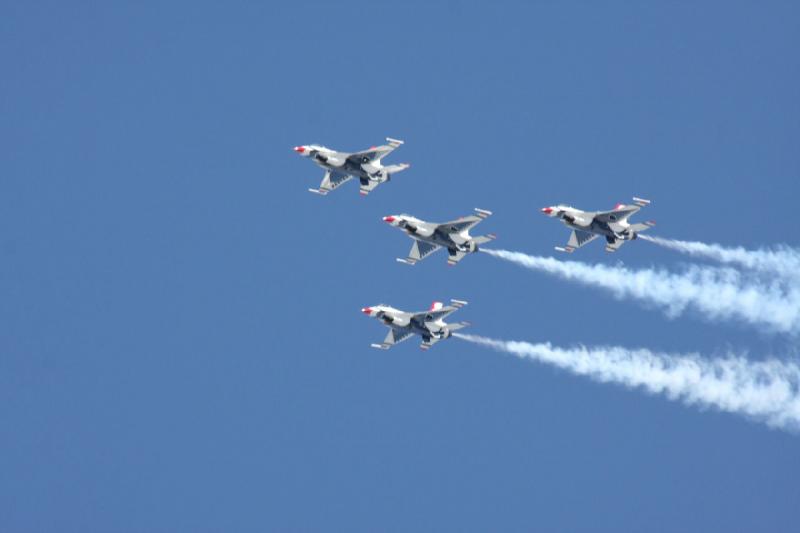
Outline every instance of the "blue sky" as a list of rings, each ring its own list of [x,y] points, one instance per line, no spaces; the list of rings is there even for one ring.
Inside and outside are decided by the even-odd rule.
[[[473,321],[472,333],[537,342],[613,344],[710,355],[743,348],[753,357],[796,357],[796,339],[709,320],[696,313],[668,320],[661,312],[507,264],[480,253],[449,269],[441,253],[412,268],[393,261],[407,252],[410,241],[381,222],[381,216],[405,211],[432,220],[449,220],[481,206],[496,213],[479,229],[498,233],[497,246],[545,255],[568,237],[565,228],[539,214],[539,207],[563,202],[592,209],[608,208],[635,195],[651,199],[658,235],[752,247],[781,243],[797,246],[800,9],[792,3],[512,3],[473,8],[456,2],[427,4],[87,3],[9,3],[0,8],[0,117],[0,504],[1,531],[487,531],[753,531],[795,531],[800,491],[799,437],[736,416],[694,408],[491,352],[454,339],[423,353],[411,341],[385,353],[369,349],[386,331],[358,310],[380,301],[411,310],[454,297],[471,301],[457,318]],[[407,141],[390,159],[413,166],[364,200],[351,182],[324,199],[305,192],[321,180],[321,172],[290,149],[313,141],[347,151],[381,143],[386,135]],[[573,257],[590,262],[679,268],[687,259],[640,241],[608,257],[598,242]]]

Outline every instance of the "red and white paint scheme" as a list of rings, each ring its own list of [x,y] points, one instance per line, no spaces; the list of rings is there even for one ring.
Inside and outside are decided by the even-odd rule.
[[[477,252],[480,245],[496,239],[496,235],[492,233],[481,236],[470,236],[470,229],[491,215],[490,211],[476,208],[474,215],[465,216],[448,222],[428,222],[407,214],[390,215],[384,216],[382,220],[392,226],[402,230],[415,241],[411,250],[406,258],[398,258],[397,261],[407,264],[413,265],[442,247],[448,251],[448,265],[453,266],[470,253]]]
[[[372,344],[371,347],[385,350],[398,343],[415,335],[422,337],[421,349],[427,349],[440,340],[449,338],[453,332],[468,326],[469,322],[463,322],[448,324],[443,320],[449,315],[467,304],[466,301],[453,299],[448,306],[439,301],[434,301],[427,311],[411,312],[406,312],[384,304],[375,305],[362,308],[362,313],[379,320],[390,329],[383,342],[379,344]]]
[[[615,252],[627,241],[636,239],[639,233],[655,225],[653,221],[635,224],[631,224],[628,219],[643,207],[649,205],[651,201],[634,197],[632,205],[617,203],[612,210],[591,212],[582,210],[566,205],[557,205],[541,208],[542,213],[552,218],[558,218],[566,225],[573,230],[567,244],[563,247],[555,247],[557,251],[570,253],[599,237],[606,237],[606,251]]]
[[[318,144],[300,145],[293,148],[296,153],[303,157],[310,159],[326,171],[322,182],[317,189],[308,189],[313,193],[325,195],[334,190],[351,179],[356,178],[360,183],[359,193],[364,197],[380,184],[389,181],[392,175],[410,167],[408,163],[384,166],[381,161],[384,157],[404,143],[400,140],[387,138],[388,144],[381,146],[373,146],[366,150],[355,152],[340,152]]]

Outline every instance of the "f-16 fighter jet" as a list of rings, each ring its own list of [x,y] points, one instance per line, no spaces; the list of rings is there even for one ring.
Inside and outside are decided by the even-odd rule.
[[[635,224],[630,224],[627,219],[651,201],[633,197],[634,205],[618,204],[612,211],[587,212],[569,206],[561,205],[543,208],[541,211],[548,216],[560,218],[565,225],[573,229],[572,233],[566,246],[554,248],[558,251],[570,253],[599,237],[604,236],[607,242],[606,247],[606,252],[615,252],[627,241],[636,239],[639,233],[655,225],[653,221]]]
[[[453,299],[450,305],[444,306],[442,302],[433,302],[428,311],[412,312],[405,312],[383,304],[363,308],[362,312],[383,322],[390,330],[381,344],[371,344],[371,347],[386,350],[392,346],[405,340],[416,334],[421,336],[423,341],[419,348],[426,350],[441,339],[445,339],[451,336],[452,332],[471,325],[467,322],[448,324],[444,322],[444,318],[467,304],[467,302]]]
[[[407,169],[410,165],[405,163],[395,165],[383,166],[380,160],[404,143],[403,141],[387,138],[388,144],[353,153],[335,151],[320,145],[307,145],[294,147],[294,151],[305,157],[309,158],[326,171],[319,189],[309,189],[310,192],[325,195],[354,177],[358,178],[360,182],[360,194],[365,196],[380,184],[390,180],[392,174]]]
[[[478,251],[478,246],[495,239],[497,235],[491,234],[475,237],[469,236],[469,230],[493,213],[489,211],[475,208],[477,215],[466,216],[453,221],[442,223],[426,222],[406,214],[385,216],[382,220],[394,226],[402,229],[415,241],[406,259],[397,258],[397,261],[411,265],[423,259],[443,246],[449,252],[448,265],[456,265],[466,254]]]

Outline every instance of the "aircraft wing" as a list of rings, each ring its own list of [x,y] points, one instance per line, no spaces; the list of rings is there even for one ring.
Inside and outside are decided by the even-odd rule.
[[[607,223],[611,223],[626,219],[651,202],[651,201],[633,197],[634,205],[619,205],[614,209],[610,211],[604,211],[595,213],[594,219],[597,221]]]
[[[403,141],[386,137],[387,144],[381,146],[373,147],[367,150],[351,153],[349,159],[360,164],[369,163],[383,158],[404,143]]]
[[[372,344],[371,347],[379,349],[387,350],[394,345],[404,341],[413,336],[413,332],[409,329],[403,329],[392,327],[391,326],[386,337],[381,344]]]
[[[407,258],[403,259],[398,258],[397,261],[412,265],[426,257],[440,248],[440,246],[423,241],[414,239],[414,242]]]
[[[573,230],[566,246],[562,248],[556,246],[556,250],[564,252],[571,253],[575,250],[594,240],[600,236],[590,232],[579,230]]]
[[[325,195],[334,190],[344,183],[351,179],[351,175],[346,174],[333,170],[328,169],[325,173],[324,177],[318,189],[309,189],[309,191],[318,194]]]
[[[459,233],[465,230],[469,230],[476,225],[492,214],[492,212],[485,210],[476,208],[475,210],[477,214],[463,217],[456,220],[443,223],[438,225],[437,228],[446,233]]]

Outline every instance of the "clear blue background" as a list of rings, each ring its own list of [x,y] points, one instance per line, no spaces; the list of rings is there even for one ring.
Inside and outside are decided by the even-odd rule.
[[[800,164],[800,10],[795,3],[723,2],[505,3],[479,8],[451,2],[445,4],[219,3],[5,2],[0,9],[0,524],[2,532],[339,530],[344,531],[798,531],[800,438],[739,417],[691,407],[496,354],[454,339],[424,353],[411,341],[385,353],[369,349],[386,331],[358,310],[381,301],[406,309],[426,308],[433,299],[462,298],[471,301],[456,317],[474,322],[473,333],[538,342],[612,344],[708,354],[746,348],[753,358],[796,355],[796,341],[732,323],[714,324],[695,313],[672,321],[655,311],[478,254],[449,269],[441,252],[413,268],[394,262],[412,243],[379,219],[403,211],[431,220],[448,220],[480,207],[496,212],[479,229],[499,233],[498,246],[545,255],[568,238],[566,229],[537,211],[558,201],[598,210],[637,195],[654,201],[646,214],[659,222],[656,235],[753,246],[797,242],[797,199]],[[318,142],[347,151],[381,143],[386,135],[407,141],[388,161],[414,164],[364,200],[352,182],[323,199],[305,191],[318,185],[323,173],[290,150],[294,145]],[[597,242],[574,257],[584,261],[679,267],[686,259],[642,241],[608,257]]]

